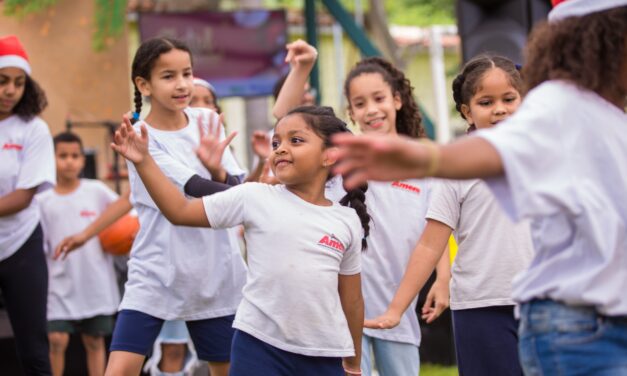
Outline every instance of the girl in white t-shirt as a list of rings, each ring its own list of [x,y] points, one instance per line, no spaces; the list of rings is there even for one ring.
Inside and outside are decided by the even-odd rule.
[[[31,68],[25,51],[16,36],[0,37],[0,288],[10,320],[22,368],[27,375],[50,375],[46,321],[46,310],[48,277],[43,248],[43,234],[39,225],[40,217],[37,205],[33,198],[35,194],[53,187],[55,183],[55,173],[53,144],[47,124],[38,116],[47,105],[45,94],[30,75]]]
[[[365,246],[369,220],[362,190],[348,192],[345,202],[355,210],[347,208],[325,198],[325,183],[334,160],[330,158],[329,138],[334,134],[348,131],[345,124],[335,117],[332,108],[299,107],[289,113],[277,123],[273,137],[273,150],[270,161],[274,174],[284,184],[278,185],[247,183],[199,200],[188,200],[168,180],[148,152],[148,132],[145,126],[140,126],[140,134],[136,133],[128,121],[116,132],[114,149],[131,161],[155,202],[167,218],[176,225],[222,228],[243,224],[248,248],[248,276],[243,298],[236,315],[234,326],[237,330],[233,340],[231,375],[330,375],[359,374],[361,330],[363,319],[363,304],[360,282],[360,251]]]
[[[479,180],[441,180],[436,184],[426,217],[427,225],[416,248],[396,294],[383,315],[372,320],[366,320],[366,326],[375,329],[389,329],[399,324],[400,318],[425,283],[437,261],[445,249],[451,233],[455,234],[459,248],[452,270],[451,305],[458,368],[461,375],[518,375],[522,374],[517,353],[517,322],[514,317],[514,303],[511,297],[511,282],[514,276],[525,268],[531,259],[533,250],[528,223],[514,224],[504,213],[485,184]],[[521,102],[522,80],[514,64],[505,57],[480,55],[468,62],[453,83],[453,95],[457,109],[470,126],[469,131],[490,128],[514,113]]]
[[[367,186],[366,199],[372,219],[369,241],[369,251],[363,254],[362,286],[366,317],[374,317],[385,310],[398,286],[410,256],[424,228],[432,182],[428,179],[412,179],[387,183],[375,182]],[[403,135],[414,138],[425,137],[421,116],[413,96],[411,84],[404,74],[382,58],[368,58],[361,61],[348,73],[344,87],[350,117],[364,133],[379,135]],[[371,375],[371,351],[380,375],[418,375],[420,363],[419,350],[421,335],[414,299],[398,327],[388,331],[379,331],[366,328],[362,338],[362,369],[365,375]],[[292,68],[279,95],[273,111],[276,116],[282,116],[285,110],[297,104],[317,55],[316,49],[302,40],[287,44],[288,53],[286,59],[292,64]],[[431,323],[448,305],[448,283],[450,272],[448,255],[444,255],[438,267],[437,279],[428,296],[428,302],[423,309],[424,317]],[[341,189],[341,179],[337,176],[331,190]],[[436,303],[436,308],[430,307],[433,299]]]
[[[128,265],[128,276],[111,344],[111,353],[106,373],[110,375],[137,375],[165,320],[185,320],[200,360],[208,361],[211,373],[218,376],[228,374],[233,316],[241,299],[246,272],[237,241],[225,230],[208,230],[173,225],[164,217],[148,194],[133,165],[129,164],[130,199],[138,213],[141,228],[134,241]],[[197,197],[205,191],[207,183],[215,183],[211,187],[223,190],[241,181],[244,171],[239,168],[227,146],[234,134],[227,138],[215,112],[201,108],[189,108],[193,88],[192,59],[190,51],[182,42],[165,38],[156,38],[142,43],[135,56],[132,66],[132,76],[135,87],[135,118],[138,122],[143,97],[150,98],[150,113],[139,123],[151,133],[150,153],[159,166],[181,193]],[[195,155],[204,134],[213,147],[204,149],[200,156]],[[221,185],[208,179],[226,183]]]
[[[627,354],[627,215],[627,116],[624,111],[627,92],[627,0],[567,0],[558,3],[549,15],[549,22],[535,29],[526,48],[527,59],[522,74],[528,92],[517,113],[492,129],[478,131],[476,135],[446,146],[423,145],[407,140],[339,137],[334,141],[343,148],[337,154],[344,159],[336,171],[351,174],[344,182],[349,186],[357,186],[367,179],[388,180],[409,177],[431,175],[450,178],[483,178],[509,215],[515,219],[530,218],[535,254],[529,267],[513,281],[513,299],[520,303],[519,351],[524,374],[625,374]]]

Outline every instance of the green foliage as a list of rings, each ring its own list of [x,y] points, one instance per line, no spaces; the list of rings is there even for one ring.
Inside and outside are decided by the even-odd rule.
[[[101,51],[116,37],[122,34],[126,20],[126,0],[95,0],[96,6],[96,10],[94,16],[94,20],[96,27],[93,37],[93,46],[96,51]]]
[[[28,14],[41,11],[49,7],[57,2],[57,0],[4,0],[4,14],[10,16],[15,16],[22,17]]]
[[[427,26],[437,24],[455,24],[455,0],[395,0],[393,1],[385,1],[385,7],[389,23],[399,25]],[[290,9],[302,9],[304,5],[304,0],[264,0],[264,5],[271,8],[282,7]],[[349,12],[353,12],[355,8],[355,0],[339,0]],[[365,12],[369,9],[369,0],[361,0],[362,6]]]
[[[447,367],[448,366],[443,366],[431,364],[421,364],[420,375],[423,376],[458,376],[458,372],[457,367],[453,366]]]

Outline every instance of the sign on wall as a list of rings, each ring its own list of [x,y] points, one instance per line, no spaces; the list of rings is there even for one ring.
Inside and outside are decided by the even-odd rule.
[[[280,10],[271,11],[262,10],[223,12],[165,13],[140,13],[138,21],[141,41],[160,36],[183,40],[192,49],[194,64],[194,75],[210,82],[216,89],[218,97],[241,96],[261,96],[271,94],[274,84],[290,68],[284,63],[287,28],[285,12]]]

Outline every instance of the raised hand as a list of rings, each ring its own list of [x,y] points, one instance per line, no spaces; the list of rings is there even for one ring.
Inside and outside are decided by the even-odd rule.
[[[145,158],[148,154],[148,133],[144,123],[140,127],[140,134],[136,133],[128,117],[124,114],[123,121],[114,136],[114,141],[111,145],[112,149],[119,153],[125,158],[135,164],[139,164],[145,160]]]
[[[262,172],[259,178],[259,182],[262,183],[266,184],[275,185],[280,184],[280,183],[277,177],[273,175],[270,175],[270,166],[269,162],[266,162],[263,167]]]
[[[198,118],[198,125],[201,137],[200,141],[200,145],[196,152],[199,159],[205,168],[210,172],[213,180],[223,182],[226,180],[226,172],[222,166],[222,160],[225,150],[233,139],[237,134],[237,132],[233,132],[221,142],[220,137],[223,116],[221,113],[217,119],[214,115],[211,120]],[[208,130],[205,132],[205,127]]]
[[[439,153],[439,148],[434,144],[423,143],[404,137],[395,136],[367,135],[354,136],[350,134],[342,133],[333,136],[333,143],[339,147],[335,153],[340,162],[334,167],[333,172],[344,176],[344,185],[347,190],[355,189],[370,180],[391,181],[424,177],[436,170]]]
[[[289,63],[294,67],[300,65],[313,65],[317,57],[318,53],[316,49],[312,46],[302,40],[299,39],[295,41],[286,45],[287,53],[285,60],[288,64]]]
[[[255,131],[251,138],[251,144],[253,152],[261,159],[265,160],[269,157],[272,150],[270,138],[266,132],[260,131]]]
[[[388,311],[383,314],[383,315],[379,316],[374,319],[366,319],[364,322],[364,327],[372,329],[390,329],[395,327],[399,324],[401,319],[401,315]]]
[[[56,260],[61,256],[64,261],[70,252],[82,246],[88,239],[81,233],[79,233],[74,235],[64,238],[55,249],[53,259]]]

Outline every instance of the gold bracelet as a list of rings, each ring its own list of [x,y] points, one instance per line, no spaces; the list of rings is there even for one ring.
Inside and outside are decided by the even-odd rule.
[[[438,145],[434,142],[426,138],[422,138],[417,140],[428,149],[428,165],[424,176],[433,176],[437,171],[439,167],[440,161],[440,149]]]

